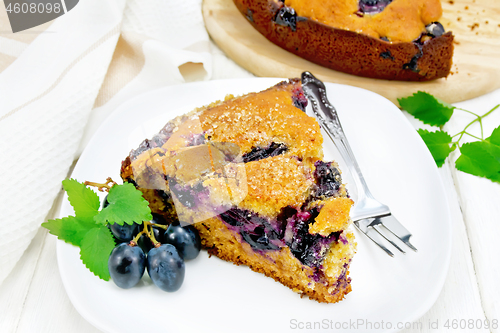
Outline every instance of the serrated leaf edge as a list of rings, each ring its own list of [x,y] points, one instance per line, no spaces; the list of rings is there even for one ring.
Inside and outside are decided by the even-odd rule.
[[[455,167],[457,170],[470,175],[477,177],[485,178],[493,182],[500,183],[500,181],[495,180],[488,177],[489,176],[476,175],[463,170],[458,166],[457,167],[457,163],[462,156],[464,157],[462,158],[470,158],[466,155],[461,154],[457,159],[455,162]],[[495,158],[490,152],[486,150],[481,147],[478,148],[480,148],[493,159],[495,159]],[[479,142],[481,141],[476,141],[472,142],[464,143],[460,148],[460,152],[462,148],[462,147],[466,146],[472,143]]]
[[[64,184],[67,182],[76,182],[89,192],[94,194],[98,204],[94,216],[98,213],[100,204],[100,201],[98,196],[97,193],[83,183],[78,181],[79,180],[72,178],[68,178],[70,179],[64,179],[62,182],[63,187],[66,192],[68,199],[69,202],[75,212],[75,216],[76,214],[76,209],[72,199],[69,193]]]
[[[449,109],[451,109],[451,114],[449,118],[444,122],[436,122],[428,121],[419,117],[418,114],[414,114],[410,112],[407,109],[406,111],[416,119],[417,119],[425,124],[433,126],[440,127],[447,123],[453,114],[453,112],[456,107],[439,99],[431,94],[427,92],[419,90],[410,96],[403,98],[399,98],[397,99],[399,104],[401,108],[405,108],[401,105],[402,101],[404,103],[409,100],[416,98],[420,95],[423,95],[430,98],[434,100],[444,108]]]
[[[140,209],[148,210],[148,212],[143,220],[148,221],[152,219],[151,209],[149,207],[149,203],[144,197],[142,193],[130,183],[124,183],[122,184],[117,184],[112,187],[119,186],[132,186],[134,190],[134,193],[138,193],[137,196],[138,200],[138,205]],[[142,221],[135,221],[131,219],[130,220],[116,221],[112,221],[106,218],[103,218],[102,221],[98,218],[102,215],[101,213],[105,211],[107,212],[108,207],[109,207],[115,203],[112,201],[108,200],[109,204],[106,208],[104,208],[97,213],[94,217],[94,221],[99,225],[105,225],[106,223],[110,224],[114,224],[116,223],[120,225],[126,224],[131,225],[135,223],[144,222]]]
[[[101,279],[105,281],[109,281],[111,278],[111,277],[108,271],[108,275],[104,277],[101,276],[97,273],[92,270],[83,259],[82,256],[82,248],[80,245],[80,250],[79,255],[80,253],[80,259],[86,268],[96,276]],[[86,235],[92,230],[97,228],[101,228],[104,226],[102,225],[96,225],[96,228],[93,228],[89,230],[86,234]],[[110,237],[112,238],[111,230],[110,232],[109,229],[108,229]],[[114,240],[113,241],[114,243]],[[115,244],[116,246],[116,243]]]
[[[437,130],[432,132],[427,130],[428,129],[418,129],[417,131],[430,153],[438,168],[440,168],[445,164],[446,160],[449,156],[456,148],[456,144],[453,143],[450,134],[445,131],[441,130]],[[434,134],[436,133],[441,133],[446,135],[450,140],[450,142],[442,143],[444,144],[448,144],[448,147],[450,150],[444,159],[440,160],[442,159],[437,160],[432,153],[432,151],[427,143],[424,139],[423,135]],[[450,148],[449,144],[453,144]]]
[[[79,245],[72,242],[62,237],[56,233],[54,232],[45,225],[47,225],[52,221],[64,220],[66,218],[71,218],[69,217],[76,218],[75,216],[67,216],[67,217],[55,219],[50,219],[47,221],[42,223],[41,226],[48,230],[49,234],[56,236],[58,239],[64,241],[65,243],[73,245],[79,247]]]

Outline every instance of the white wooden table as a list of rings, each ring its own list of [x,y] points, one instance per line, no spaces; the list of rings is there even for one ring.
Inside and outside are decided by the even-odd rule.
[[[452,237],[453,247],[451,261],[445,285],[436,303],[421,319],[401,332],[440,332],[453,331],[476,332],[500,332],[500,227],[500,184],[495,184],[490,181],[456,171],[453,166],[454,160],[452,155],[452,163],[447,162],[439,171],[449,200],[452,223]],[[13,271],[0,287],[0,332],[42,332],[46,333],[59,332],[100,332],[76,312],[65,291],[59,274],[56,255],[56,238],[41,228],[31,244]],[[226,58],[218,48],[214,47],[214,70],[213,79],[243,77],[251,77],[251,75]],[[461,103],[457,106],[482,114],[500,102],[500,90],[473,100]],[[473,118],[465,113],[457,111],[445,129],[450,133],[456,134]],[[484,123],[485,136],[489,136],[492,130],[500,124],[500,110],[487,117]],[[47,219],[54,217],[61,202],[60,195]],[[496,329],[484,329],[484,320],[496,323]],[[408,117],[417,128],[421,128],[421,124]],[[478,132],[479,126],[475,126],[472,130]],[[466,329],[459,328],[465,324]],[[482,329],[478,323],[483,323]]]

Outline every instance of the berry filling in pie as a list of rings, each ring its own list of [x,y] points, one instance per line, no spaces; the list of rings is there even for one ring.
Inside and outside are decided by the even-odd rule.
[[[293,79],[280,83],[264,91],[238,97],[228,96],[225,101],[216,102],[170,121],[151,140],[147,139],[123,161],[121,171],[122,180],[132,183],[142,191],[153,212],[162,215],[168,220],[193,225],[199,232],[203,246],[210,254],[238,265],[245,265],[272,278],[302,295],[321,302],[333,303],[342,300],[351,289],[348,271],[356,246],[350,227],[349,211],[353,203],[343,183],[338,165],[331,161],[323,161],[322,138],[317,121],[304,112],[308,102],[303,93],[300,80]]]

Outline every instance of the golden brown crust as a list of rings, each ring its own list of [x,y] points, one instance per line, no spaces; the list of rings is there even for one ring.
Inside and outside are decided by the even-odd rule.
[[[340,29],[303,17],[297,20],[295,29],[275,23],[275,18],[278,12],[284,5],[281,1],[273,0],[233,0],[239,10],[261,34],[280,47],[308,60],[329,68],[355,75],[373,78],[407,81],[426,81],[448,76],[451,70],[453,51],[453,35],[449,32],[426,41],[421,47],[411,42],[392,43],[355,32]]]
[[[321,208],[319,215],[315,219],[314,223],[310,224],[309,233],[314,234],[319,234],[325,237],[332,233],[347,229],[350,223],[350,209],[353,204],[352,199],[341,197],[328,199]]]
[[[212,141],[221,142],[232,142],[239,146],[243,154],[247,153],[254,147],[270,145],[273,141],[277,143],[284,143],[288,146],[287,155],[297,156],[301,158],[316,157],[322,157],[322,138],[317,134],[321,131],[315,119],[307,115],[292,104],[292,94],[295,89],[300,89],[300,81],[293,81],[284,82],[262,92],[249,94],[229,100],[224,103],[208,109],[200,113],[199,118],[203,130],[208,132]]]
[[[268,158],[246,164],[246,171],[248,187],[248,194],[244,200],[238,205],[243,209],[249,209],[262,215],[269,217],[275,217],[284,208],[288,206],[294,207],[298,209],[304,202],[308,195],[308,190],[313,184],[312,180],[307,177],[310,172],[308,173],[303,163],[292,157],[280,155],[275,157]]]

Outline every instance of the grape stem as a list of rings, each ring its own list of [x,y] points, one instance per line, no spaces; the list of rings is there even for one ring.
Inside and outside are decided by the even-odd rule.
[[[458,108],[457,109],[471,114],[475,116],[476,118],[466,125],[464,129],[460,132],[452,136],[452,138],[459,136],[458,140],[452,142],[452,144],[459,145],[460,140],[461,140],[464,135],[468,135],[480,141],[484,141],[483,129],[482,120],[484,118],[500,107],[500,104],[494,107],[489,111],[481,116],[473,112],[464,109]],[[467,131],[467,130],[471,125],[475,123],[475,122],[479,122],[481,131],[481,137],[479,137],[475,136],[468,132]]]
[[[143,230],[139,232],[133,240],[131,240],[130,245],[131,246],[136,246],[138,244],[138,240],[144,233],[145,235],[145,231]]]
[[[97,187],[100,192],[105,192],[103,191],[109,192],[109,191],[113,186],[117,184],[117,183],[113,181],[111,177],[108,177],[105,183],[98,183],[94,182],[86,181],[83,183],[87,186],[90,186]]]
[[[149,236],[152,242],[154,247],[157,248],[161,246],[161,242],[160,244],[155,238],[154,233],[152,230],[152,224],[150,223],[148,223],[150,228],[148,236]],[[146,227],[145,227],[146,229],[148,228]]]
[[[168,228],[168,225],[156,224],[154,224],[155,226],[161,228],[165,230]]]
[[[159,227],[163,229],[167,229],[168,227],[169,226],[159,224],[155,224],[148,221],[144,221],[143,224],[143,229],[140,233],[139,231],[138,235],[131,241],[137,243],[138,240],[142,234],[146,234],[153,244],[153,246],[157,248],[157,247],[161,246],[161,243],[157,241],[152,230],[153,225],[157,227]]]

